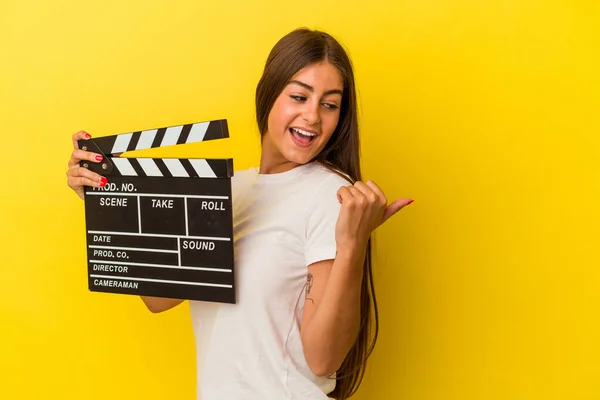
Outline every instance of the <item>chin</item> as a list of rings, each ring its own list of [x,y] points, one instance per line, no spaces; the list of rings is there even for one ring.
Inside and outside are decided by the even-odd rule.
[[[291,151],[286,154],[285,157],[288,161],[297,164],[301,165],[309,163],[314,157],[316,155],[311,153],[309,154],[305,153],[300,155],[298,151]]]

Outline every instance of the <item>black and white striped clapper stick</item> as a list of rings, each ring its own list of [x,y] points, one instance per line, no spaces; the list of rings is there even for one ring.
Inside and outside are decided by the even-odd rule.
[[[85,208],[88,272],[88,286],[90,291],[229,303],[235,303],[232,202],[231,197],[232,159],[176,158],[149,158],[117,157],[122,153],[133,151],[192,143],[229,137],[226,119],[210,121],[140,131],[78,141],[78,148],[103,155],[102,162],[81,161],[81,165],[106,177],[109,182],[104,188],[85,187]]]

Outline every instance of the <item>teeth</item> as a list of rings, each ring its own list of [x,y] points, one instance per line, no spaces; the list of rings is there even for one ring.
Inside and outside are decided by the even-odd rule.
[[[311,137],[316,136],[316,134],[300,129],[296,128],[291,128],[296,132],[305,136],[309,136]]]

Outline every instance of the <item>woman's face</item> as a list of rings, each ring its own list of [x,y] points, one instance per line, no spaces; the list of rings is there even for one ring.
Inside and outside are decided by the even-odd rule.
[[[298,165],[307,163],[317,155],[325,146],[338,124],[342,100],[343,80],[337,69],[327,61],[307,66],[292,77],[275,102],[269,115],[267,131],[263,138],[263,151],[261,163],[261,173],[273,173],[286,171]]]

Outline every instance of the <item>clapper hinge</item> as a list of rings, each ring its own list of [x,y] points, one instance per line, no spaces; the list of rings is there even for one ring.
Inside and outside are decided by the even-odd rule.
[[[110,175],[114,169],[114,165],[110,157],[105,154],[98,146],[93,139],[83,141],[79,141],[79,143],[81,150],[93,152],[101,155],[103,158],[101,162],[93,162],[85,160],[81,161],[80,164],[83,167],[87,168],[92,171],[98,173],[102,175]]]

